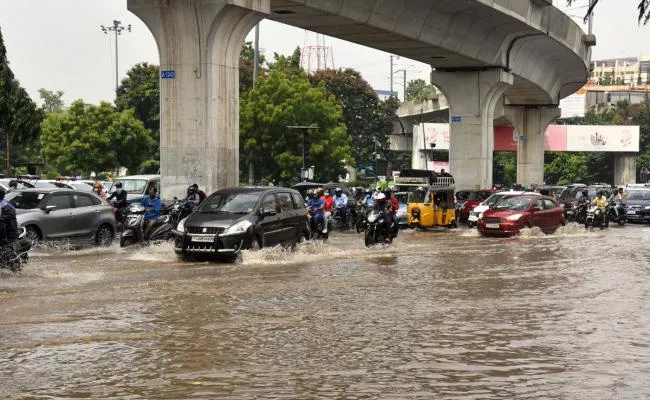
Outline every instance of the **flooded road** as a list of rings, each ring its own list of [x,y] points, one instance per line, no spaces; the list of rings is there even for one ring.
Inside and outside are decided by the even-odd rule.
[[[650,293],[650,227],[633,226],[590,232],[570,226],[549,237],[532,231],[511,239],[480,238],[475,231],[402,232],[392,247],[365,249],[357,234],[337,234],[325,245],[304,245],[292,254],[274,249],[245,254],[242,264],[182,263],[168,246],[126,251],[118,248],[69,251],[55,249],[34,251],[21,276],[0,275],[0,377],[0,398],[21,399],[103,398],[118,399],[641,399],[650,394],[650,307],[647,300]]]

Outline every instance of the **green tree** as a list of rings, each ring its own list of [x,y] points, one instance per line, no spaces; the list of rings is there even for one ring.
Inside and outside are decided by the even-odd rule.
[[[134,172],[148,156],[142,149],[150,147],[153,141],[150,131],[144,127],[143,123],[135,117],[133,110],[117,111],[109,102],[103,102],[99,105],[85,105],[82,100],[77,100],[65,111],[48,114],[42,125],[42,133],[41,137],[42,153],[48,164],[67,174],[79,174],[87,176],[93,171],[98,172],[124,167]]]
[[[494,182],[508,186],[510,186],[517,183],[517,152],[498,151],[500,152],[494,152],[493,159],[493,178]]]
[[[144,126],[151,131],[156,141],[156,145],[159,145],[160,129],[160,70],[158,66],[149,64],[145,62],[137,64],[128,71],[126,77],[122,79],[121,84],[118,88],[115,104],[118,111],[124,111],[128,109],[133,109],[137,118],[144,123]]]
[[[64,92],[59,90],[55,92],[41,88],[39,91],[39,95],[42,101],[43,101],[42,110],[47,113],[52,112],[57,112],[63,109],[65,104],[62,99]]]
[[[639,2],[637,8],[639,10],[638,17],[638,22],[640,25],[642,21],[645,26],[650,19],[650,0],[636,0]],[[598,4],[600,0],[593,0],[590,4],[585,15],[585,20],[587,20],[589,15],[591,14],[594,9]],[[567,4],[570,6],[579,1],[577,0],[567,0]]]
[[[241,100],[240,117],[240,146],[242,163],[247,166],[250,158],[254,161],[255,176],[265,180],[288,184],[298,181],[302,164],[302,151],[303,133],[305,133],[305,152],[308,166],[315,165],[315,180],[332,180],[345,173],[344,165],[352,160],[348,136],[343,122],[341,109],[333,97],[327,95],[324,85],[313,89],[305,74],[288,75],[275,68],[268,75],[260,78],[255,88],[244,95]],[[300,129],[290,129],[286,126],[318,126],[307,133]]]
[[[274,61],[269,64],[269,69],[281,72],[288,75],[300,75],[305,73],[301,66],[301,51],[298,46],[291,55],[287,56],[274,53]]]
[[[0,139],[3,143],[5,173],[12,173],[12,159],[20,161],[25,157],[33,154],[32,150],[36,147],[34,144],[40,132],[39,124],[42,119],[42,114],[24,89],[14,77],[9,65],[2,35],[0,30]]]
[[[436,88],[432,85],[427,83],[422,79],[417,79],[415,80],[411,80],[407,85],[405,94],[406,96],[406,101],[421,101],[432,98],[437,92]]]
[[[359,72],[352,69],[318,71],[309,76],[312,86],[317,87],[322,84],[329,94],[333,95],[343,111],[343,119],[346,125],[348,134],[351,140],[352,155],[357,166],[364,167],[374,165],[376,153],[385,159],[389,148],[389,135],[393,130],[391,114],[382,103],[370,85],[364,80]]]
[[[240,94],[249,91],[253,86],[254,56],[254,48],[252,42],[245,42],[242,48],[240,56],[240,63],[239,90]],[[261,66],[264,64],[265,60],[264,56],[260,54],[258,62],[258,76],[263,73]]]

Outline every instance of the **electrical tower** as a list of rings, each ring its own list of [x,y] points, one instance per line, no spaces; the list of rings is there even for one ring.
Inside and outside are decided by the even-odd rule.
[[[305,41],[304,45],[301,49],[301,66],[307,73],[311,73],[327,69],[335,69],[332,46],[326,46],[324,34],[315,34],[315,46],[310,39],[310,33],[305,30]]]

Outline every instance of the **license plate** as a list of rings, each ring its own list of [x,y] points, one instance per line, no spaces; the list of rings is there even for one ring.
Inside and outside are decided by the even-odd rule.
[[[487,225],[486,223],[486,228],[491,229],[499,229],[500,227],[500,225],[499,224],[489,223]]]
[[[205,243],[208,242],[210,243],[214,241],[214,237],[213,237],[194,236],[191,239],[192,242],[201,242]]]
[[[569,215],[573,215],[575,213],[572,211],[567,211],[568,216]]]
[[[635,215],[636,213],[636,211],[628,211],[628,215]]]

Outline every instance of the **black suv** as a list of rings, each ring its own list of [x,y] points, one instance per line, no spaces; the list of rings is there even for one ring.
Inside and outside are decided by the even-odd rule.
[[[256,249],[281,244],[289,247],[310,236],[307,212],[303,199],[297,190],[279,187],[256,187],[252,188],[227,188],[216,191],[203,201],[197,211],[180,222],[174,232],[175,238],[175,252],[180,255],[203,254],[231,258],[236,256],[243,249]]]
[[[625,201],[626,204],[627,216],[628,221],[633,222],[643,222],[647,223],[650,222],[650,189],[638,188],[627,188],[628,197]]]

